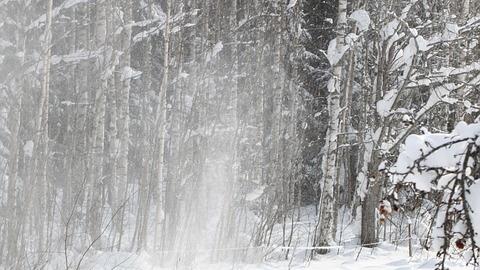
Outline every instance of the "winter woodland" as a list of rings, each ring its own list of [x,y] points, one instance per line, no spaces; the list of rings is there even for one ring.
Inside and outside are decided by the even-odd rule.
[[[371,258],[384,261],[377,269],[471,269],[480,264],[480,0],[19,0],[0,0],[0,269],[222,269],[301,269],[364,269]]]

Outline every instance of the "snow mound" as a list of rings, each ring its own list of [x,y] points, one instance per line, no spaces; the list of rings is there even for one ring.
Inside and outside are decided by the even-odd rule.
[[[367,11],[363,10],[356,10],[350,15],[350,19],[354,20],[356,23],[357,28],[358,26],[359,31],[363,31],[367,30],[369,26],[371,21],[369,15]]]

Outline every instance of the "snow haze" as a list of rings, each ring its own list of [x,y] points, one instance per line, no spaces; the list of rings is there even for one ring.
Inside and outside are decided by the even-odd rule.
[[[0,270],[44,269],[49,270],[126,269],[163,270],[372,269],[476,269],[480,263],[480,19],[480,1],[294,0],[0,0]]]

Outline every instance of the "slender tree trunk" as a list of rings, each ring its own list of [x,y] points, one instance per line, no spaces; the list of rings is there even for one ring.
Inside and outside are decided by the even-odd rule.
[[[163,54],[164,58],[163,67],[163,75],[158,95],[158,102],[156,120],[156,129],[158,129],[157,145],[158,149],[157,164],[157,175],[158,199],[156,207],[155,226],[155,234],[154,238],[155,242],[155,247],[158,247],[159,239],[161,235],[165,239],[166,235],[161,233],[162,223],[163,221],[165,224],[165,214],[162,210],[166,201],[162,200],[164,191],[165,180],[164,175],[164,170],[165,166],[164,162],[165,152],[166,115],[167,105],[166,107],[167,92],[169,81],[169,66],[170,62],[169,58],[170,54],[170,23],[172,3],[172,0],[166,0],[166,22],[164,32],[164,47]],[[163,244],[161,248],[164,248]]]
[[[17,188],[18,167],[19,153],[19,132],[21,124],[21,115],[23,95],[23,90],[21,85],[14,85],[18,92],[16,99],[19,103],[12,107],[11,115],[13,124],[11,129],[10,151],[9,149],[10,156],[8,164],[8,176],[7,199],[7,208],[9,216],[7,222],[7,257],[6,265],[9,266],[17,257],[17,251],[18,231],[17,222],[18,206],[16,206],[17,194],[16,188]]]
[[[119,154],[117,172],[118,180],[117,184],[119,188],[118,193],[116,197],[117,201],[117,209],[121,207],[119,219],[118,233],[119,237],[117,246],[117,250],[120,251],[124,232],[124,220],[126,208],[121,205],[127,200],[128,184],[128,166],[129,144],[129,106],[130,84],[131,79],[130,74],[131,69],[130,64],[131,59],[130,54],[131,50],[132,22],[132,2],[129,0],[125,0],[121,2],[124,16],[123,29],[121,41],[122,46],[121,71],[121,87],[119,93],[119,113],[118,118]]]
[[[48,145],[49,141],[48,126],[49,100],[50,72],[51,50],[51,43],[52,35],[51,31],[52,27],[52,16],[53,0],[48,0],[46,3],[46,12],[47,10],[44,38],[45,36],[43,47],[43,72],[40,99],[37,116],[36,127],[37,136],[35,141],[36,153],[36,183],[37,189],[36,193],[39,208],[36,212],[36,227],[38,234],[38,250],[43,253],[45,241],[44,237],[45,229],[45,218],[47,215],[47,192],[48,180],[47,176],[48,158]]]
[[[342,91],[342,82],[343,69],[342,65],[343,61],[339,60],[335,65],[333,71],[333,77],[329,83],[329,93],[328,100],[329,120],[324,153],[322,160],[323,182],[321,193],[321,198],[319,204],[320,213],[314,243],[320,246],[328,246],[334,242],[336,228],[335,205],[336,165],[337,139],[339,128],[340,106],[340,94]],[[339,0],[338,5],[337,38],[336,36],[336,50],[340,52],[345,45],[345,31],[347,24],[346,14],[347,12],[347,0]],[[317,252],[325,254],[328,250],[318,248]]]
[[[107,197],[107,201],[111,211],[113,213],[117,210],[119,197],[117,195],[118,185],[119,185],[117,172],[118,164],[118,154],[119,144],[117,139],[118,133],[117,123],[118,119],[117,92],[120,86],[114,74],[104,74],[108,76],[107,80],[106,99],[106,116],[108,116],[106,134],[106,146],[109,146],[106,150],[106,174],[105,172],[107,186],[106,189]],[[109,73],[115,71],[115,66],[118,60],[118,56],[112,53],[116,51],[121,50],[115,42],[115,38],[114,33],[118,24],[113,10],[116,5],[114,1],[107,0],[105,8],[106,8],[106,18],[107,24],[106,39],[106,50],[111,52],[112,56],[108,60],[108,65],[107,69]],[[120,220],[118,217],[112,225],[113,236],[111,240],[111,250],[115,247],[117,233],[120,226]]]
[[[26,205],[20,205],[21,200],[18,197],[17,184],[19,181],[19,168],[21,140],[20,137],[20,131],[22,124],[22,115],[24,96],[24,90],[25,84],[19,75],[12,82],[11,88],[16,92],[14,100],[10,109],[10,114],[12,126],[9,130],[11,131],[10,136],[8,168],[7,204],[6,207],[8,215],[6,227],[7,236],[5,240],[7,241],[6,266],[19,267],[14,263],[19,260],[20,245],[19,240],[20,228],[23,224],[21,222],[22,218],[21,209]],[[26,47],[25,44],[26,37],[23,29],[24,25],[24,17],[25,7],[23,2],[20,10],[20,6],[17,15],[21,21],[21,28],[17,29],[16,40],[16,48],[18,52],[24,52]],[[25,53],[21,59],[22,66],[25,61]],[[0,253],[0,266],[2,263],[2,256]],[[1,175],[0,179],[5,176]]]
[[[361,243],[366,247],[375,247],[378,243],[378,235],[377,208],[381,195],[384,178],[378,169],[381,162],[381,155],[379,147],[386,139],[386,132],[388,125],[388,121],[376,112],[374,118],[370,122],[371,130],[368,132],[372,135],[370,139],[374,141],[370,155],[365,155],[364,160],[366,171],[366,179],[367,183],[365,196],[362,202],[361,235]],[[377,74],[375,78],[374,89],[371,94],[375,104],[383,98],[383,94],[386,90],[388,77],[387,64],[386,41],[379,44],[379,50],[377,54],[377,63],[376,68]],[[378,137],[374,138],[373,133],[379,131]],[[374,105],[370,105],[369,109],[375,108]]]
[[[104,147],[105,125],[106,97],[106,93],[108,85],[107,76],[107,53],[105,49],[106,43],[106,0],[97,0],[96,5],[95,44],[96,50],[103,50],[103,54],[99,61],[99,73],[100,77],[97,84],[95,83],[94,97],[93,138],[93,147],[91,148],[90,165],[90,181],[89,190],[90,194],[89,221],[89,230],[91,239],[97,238],[100,234],[100,224],[102,224],[102,211],[101,196],[103,177],[103,161]],[[96,243],[95,247],[101,247],[101,238]]]
[[[465,86],[458,88],[456,95],[457,97],[457,102],[455,108],[455,119],[457,123],[461,121],[465,120],[465,107],[464,103],[465,97]],[[466,40],[461,42],[459,50],[460,50],[460,61],[461,67],[467,66],[467,52],[468,50],[469,42],[470,41]],[[463,0],[462,11],[460,17],[460,23],[462,24],[466,23],[470,12],[470,0]],[[467,84],[467,76],[464,74],[459,76],[460,82]]]

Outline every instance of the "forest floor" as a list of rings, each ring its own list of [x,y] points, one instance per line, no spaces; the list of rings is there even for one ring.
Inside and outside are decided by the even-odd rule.
[[[315,259],[309,262],[302,262],[301,258],[287,261],[267,261],[256,264],[239,264],[225,263],[217,264],[195,263],[191,266],[187,267],[174,267],[164,268],[156,265],[155,255],[144,253],[139,254],[117,253],[104,253],[90,258],[81,269],[108,270],[116,269],[131,270],[170,270],[177,269],[200,270],[271,270],[275,269],[284,270],[296,269],[317,270],[395,270],[422,269],[434,269],[435,265],[438,260],[433,254],[417,248],[412,258],[408,257],[408,249],[405,247],[396,247],[390,244],[383,244],[378,247],[373,249],[362,249],[351,247],[337,252],[336,250],[327,255],[319,256]],[[450,270],[467,270],[474,269],[474,267],[466,267],[463,260],[455,260],[451,259],[447,264]]]
[[[413,246],[413,256],[409,258],[408,243],[404,222],[401,221],[401,217],[392,216],[394,223],[399,224],[398,233],[390,234],[385,237],[390,240],[380,244],[374,248],[360,248],[359,243],[360,225],[358,220],[353,219],[347,215],[339,213],[339,225],[336,238],[341,240],[341,245],[337,247],[331,247],[329,253],[325,255],[317,255],[313,260],[309,260],[311,252],[309,240],[313,232],[315,224],[315,207],[304,207],[300,218],[286,227],[282,227],[280,223],[275,226],[271,235],[271,248],[265,249],[261,248],[232,248],[220,250],[225,255],[218,255],[219,250],[212,249],[206,238],[200,238],[198,246],[182,249],[183,255],[175,254],[178,261],[168,266],[161,266],[161,254],[152,252],[141,252],[137,253],[91,251],[79,268],[74,267],[69,269],[84,270],[271,270],[275,269],[284,270],[296,269],[315,270],[388,270],[435,269],[435,265],[439,260],[433,252],[427,251],[420,246],[420,241],[424,236],[420,231],[418,236],[412,234]],[[473,266],[467,267],[464,260],[460,258],[450,258],[446,263],[449,270],[475,270]],[[45,270],[65,269],[65,261],[61,253],[50,261]],[[247,254],[249,262],[255,261],[259,263],[228,263],[228,256],[232,256],[232,252]],[[284,233],[289,231],[294,226],[288,259],[286,260],[286,250],[282,249]],[[226,262],[213,264],[208,262],[214,252]],[[173,255],[168,253],[177,251],[167,251],[164,255],[164,260],[172,261]],[[393,239],[398,239],[398,245],[392,244]],[[349,213],[349,211],[341,211],[341,213]],[[213,236],[213,231],[208,234]],[[190,257],[188,263],[186,257]]]

